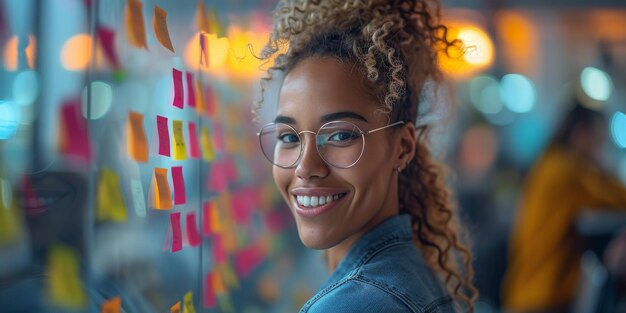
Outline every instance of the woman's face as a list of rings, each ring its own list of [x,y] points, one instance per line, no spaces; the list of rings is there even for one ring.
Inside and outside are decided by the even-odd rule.
[[[308,248],[323,249],[330,248],[350,238],[354,241],[370,228],[398,212],[397,177],[395,170],[401,163],[396,159],[400,151],[392,129],[386,129],[366,135],[363,155],[355,165],[346,169],[338,168],[328,165],[317,152],[313,133],[303,133],[300,137],[304,147],[301,158],[296,167],[288,169],[273,166],[273,177],[283,197],[293,213],[301,240]],[[305,130],[316,132],[325,122],[338,120],[351,122],[365,132],[389,124],[387,115],[376,112],[378,105],[362,84],[360,75],[350,64],[341,62],[333,58],[310,58],[300,61],[286,76],[279,95],[279,102],[276,120],[290,125],[298,132]],[[318,204],[322,202],[332,201],[323,205]]]

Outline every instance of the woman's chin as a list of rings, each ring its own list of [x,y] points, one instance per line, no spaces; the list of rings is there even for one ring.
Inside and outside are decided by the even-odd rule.
[[[298,233],[301,241],[303,245],[310,249],[320,250],[327,249],[333,246],[332,241],[325,237],[322,231],[308,228],[297,223]]]

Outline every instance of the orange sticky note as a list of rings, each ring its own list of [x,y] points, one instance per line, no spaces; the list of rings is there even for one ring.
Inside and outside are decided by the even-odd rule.
[[[205,102],[202,84],[201,84],[200,80],[195,80],[194,85],[195,83],[195,89],[194,87],[195,92],[196,104],[196,113],[199,115],[204,111],[205,107]]]
[[[202,156],[205,161],[210,162],[214,160],[215,159],[215,155],[213,147],[212,140],[210,136],[207,128],[203,127],[201,129],[201,139],[200,137],[202,152]]]
[[[228,290],[221,274],[219,271],[215,271],[212,276],[212,282],[214,290],[216,294],[224,294],[228,292]]]
[[[71,310],[81,310],[86,309],[87,301],[85,291],[80,276],[79,254],[72,248],[61,244],[56,244],[49,247],[47,262],[47,291],[51,301],[54,306],[59,308]]]
[[[199,0],[198,3],[196,12],[196,16],[198,28],[199,31],[202,32],[208,33],[210,31],[208,19],[207,19],[205,6],[203,0]]]
[[[154,171],[153,182],[152,180],[153,185],[154,205],[156,209],[168,210],[172,208],[172,203],[169,184],[167,178],[167,168],[155,168]]]
[[[183,300],[183,313],[196,313],[195,307],[193,301],[193,293],[190,291],[189,291],[184,295]]]
[[[148,160],[148,147],[147,138],[144,130],[143,123],[143,116],[141,113],[133,112],[129,112],[128,119],[127,127],[128,139],[128,151],[131,157],[135,160],[139,162],[146,163]]]
[[[172,306],[170,310],[171,312],[172,313],[181,313],[180,304],[181,304],[179,300],[177,303]]]
[[[174,160],[185,160],[187,157],[185,141],[183,131],[182,120],[173,120],[173,129],[174,151],[173,156]]]
[[[154,30],[158,41],[166,48],[173,52],[175,52],[171,41],[168,29],[167,22],[166,17],[167,19],[167,12],[160,7],[155,5],[154,9],[153,24]]]
[[[145,27],[143,13],[142,9],[143,5],[139,0],[127,0],[127,3],[125,13],[125,19],[127,34],[128,39],[131,44],[138,48],[147,48]]]
[[[122,222],[126,221],[127,217],[126,207],[125,207],[118,175],[110,169],[103,168],[100,173],[98,188],[98,193],[96,217],[98,221],[105,221]]]
[[[213,279],[214,273],[210,272],[206,274],[204,281],[204,288],[203,303],[204,307],[209,308],[211,308],[215,307],[216,303],[215,294],[215,290],[213,284]]]
[[[121,298],[118,296],[105,301],[102,305],[101,308],[101,313],[121,313]]]

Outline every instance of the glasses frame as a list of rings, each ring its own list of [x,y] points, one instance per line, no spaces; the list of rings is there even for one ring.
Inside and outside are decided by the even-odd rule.
[[[335,168],[346,169],[353,167],[362,157],[365,147],[365,136],[372,133],[392,127],[405,124],[405,121],[400,121],[367,131],[361,130],[356,124],[346,121],[336,120],[338,121],[331,121],[324,124],[316,132],[309,130],[303,130],[299,132],[293,127],[287,124],[281,123],[274,123],[274,122],[266,124],[256,134],[259,139],[259,145],[265,158],[273,165],[285,169],[295,168],[303,156],[304,148],[303,138],[302,134],[307,133],[315,135],[315,143],[316,150],[321,159],[327,164]],[[347,123],[353,125],[356,130],[360,133],[363,144],[360,154],[356,161],[349,165],[344,167],[338,166],[331,163],[320,153],[317,143],[319,130],[333,123]],[[288,166],[282,166],[274,163],[267,155],[263,148],[262,141],[260,136],[264,129],[273,125],[283,125],[291,129],[299,138],[300,150],[297,158],[294,163]]]

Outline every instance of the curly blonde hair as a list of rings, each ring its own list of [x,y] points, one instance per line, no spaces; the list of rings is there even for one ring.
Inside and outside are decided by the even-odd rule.
[[[309,57],[333,57],[350,62],[359,70],[381,105],[379,110],[389,116],[391,122],[402,121],[415,123],[424,110],[420,109],[425,83],[430,80],[442,82],[442,75],[437,64],[437,53],[447,53],[452,48],[462,48],[462,42],[447,39],[447,27],[439,22],[440,6],[436,0],[280,0],[274,15],[274,25],[268,42],[259,57],[269,64],[266,76],[261,79],[261,97],[256,103],[253,111],[257,114],[264,100],[263,93],[277,71],[287,73],[300,61]],[[473,312],[473,303],[478,293],[472,282],[473,272],[470,251],[463,242],[465,234],[456,217],[455,209],[450,198],[450,193],[444,182],[444,166],[433,159],[428,146],[429,124],[420,124],[417,128],[418,143],[414,157],[399,177],[400,212],[411,214],[415,243],[421,250],[429,266],[441,275],[449,292],[458,300],[466,303],[468,311]]]

